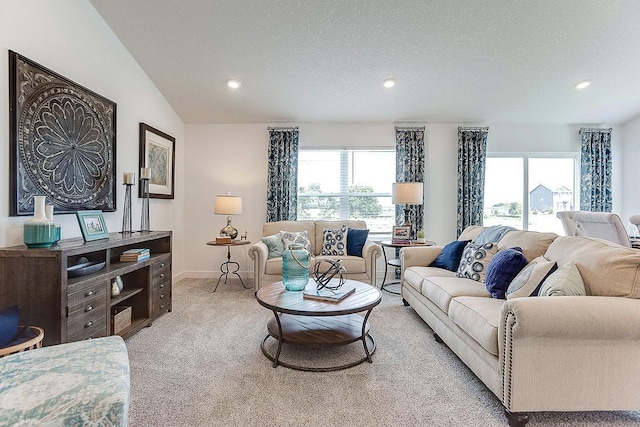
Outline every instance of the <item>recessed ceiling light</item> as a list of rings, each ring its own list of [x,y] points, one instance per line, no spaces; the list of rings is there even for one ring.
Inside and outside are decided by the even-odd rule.
[[[230,79],[226,81],[226,83],[229,88],[236,89],[240,87],[241,83],[237,80],[233,79]]]
[[[393,87],[396,83],[396,79],[394,78],[388,78],[383,81],[383,85],[385,88],[389,88]]]
[[[579,82],[574,85],[574,88],[579,89],[583,89],[587,87],[591,84],[591,80],[584,80]]]

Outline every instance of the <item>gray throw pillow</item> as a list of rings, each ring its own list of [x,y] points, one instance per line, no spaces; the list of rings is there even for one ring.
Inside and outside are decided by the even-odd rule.
[[[277,233],[277,234],[269,236],[264,237],[261,239],[265,244],[268,248],[269,252],[268,253],[268,259],[274,258],[282,256],[285,248],[281,233]]]

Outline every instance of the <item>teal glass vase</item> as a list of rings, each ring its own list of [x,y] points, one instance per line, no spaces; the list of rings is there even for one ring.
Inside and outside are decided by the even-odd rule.
[[[282,281],[287,291],[300,291],[304,290],[309,280],[310,253],[303,247],[303,244],[289,244],[282,257]]]
[[[45,209],[46,196],[34,196],[34,215],[32,219],[24,223],[23,227],[24,237],[23,239],[28,248],[43,248],[50,247],[56,240],[56,227],[53,221],[46,218]]]

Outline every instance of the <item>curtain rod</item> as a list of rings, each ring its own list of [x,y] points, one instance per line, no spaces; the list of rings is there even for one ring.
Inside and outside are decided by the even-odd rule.
[[[419,127],[401,126],[395,126],[395,130],[398,131],[425,131],[426,127],[424,126]]]
[[[489,127],[469,127],[459,126],[458,129],[458,131],[487,131],[488,133]]]
[[[292,127],[270,127],[270,125],[267,129],[270,131],[274,130],[279,131],[288,131],[299,130],[298,126]]]
[[[611,128],[586,128],[584,127],[579,129],[579,133],[580,135],[583,131],[586,132],[591,132],[608,133],[612,132],[613,129]]]

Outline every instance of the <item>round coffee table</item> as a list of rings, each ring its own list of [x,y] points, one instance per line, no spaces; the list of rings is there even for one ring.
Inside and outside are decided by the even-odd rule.
[[[338,302],[328,302],[312,299],[303,298],[303,292],[286,291],[281,281],[261,288],[255,295],[259,304],[273,311],[274,316],[267,324],[268,333],[262,341],[261,348],[264,355],[272,361],[274,369],[279,365],[296,370],[320,372],[334,371],[352,367],[367,361],[372,364],[371,355],[375,352],[376,346],[375,341],[369,333],[370,326],[368,318],[372,311],[381,301],[381,291],[365,283],[347,279],[342,288],[355,287],[355,292]],[[304,346],[343,346],[358,341],[362,341],[366,357],[343,365],[324,367],[309,367],[291,364],[279,360],[283,343]],[[275,355],[270,354],[264,346],[270,336],[279,342]],[[306,291],[315,291],[316,283],[310,278]],[[364,317],[358,314],[366,311]],[[368,338],[371,342],[371,348],[367,342]]]

